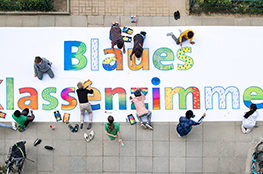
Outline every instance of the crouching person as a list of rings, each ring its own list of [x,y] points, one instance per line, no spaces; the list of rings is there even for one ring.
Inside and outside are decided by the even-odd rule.
[[[19,126],[18,125],[18,130],[21,132],[25,130],[26,130],[27,127],[29,123],[33,121],[35,117],[32,110],[31,111],[31,116],[27,114],[29,114],[29,110],[30,109],[26,108],[21,112],[18,110],[15,111],[12,115],[12,117],[16,122]]]

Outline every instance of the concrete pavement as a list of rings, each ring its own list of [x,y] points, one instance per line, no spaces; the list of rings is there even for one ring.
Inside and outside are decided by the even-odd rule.
[[[94,123],[92,128],[95,132],[95,136],[93,140],[88,143],[84,140],[83,135],[88,130],[84,129],[80,130],[76,133],[72,133],[64,123],[32,123],[26,131],[22,133],[4,128],[0,128],[0,137],[1,141],[0,152],[0,164],[3,164],[8,152],[8,148],[14,143],[20,140],[27,140],[26,146],[28,157],[36,162],[26,161],[24,170],[26,174],[67,174],[78,173],[82,174],[91,173],[103,173],[107,174],[114,173],[127,173],[131,174],[138,173],[151,173],[160,174],[169,173],[180,174],[184,173],[195,174],[219,174],[233,173],[237,174],[245,173],[247,156],[253,140],[258,141],[262,135],[263,129],[263,123],[259,121],[258,126],[249,134],[242,134],[240,127],[241,122],[204,122],[202,125],[194,127],[191,133],[185,138],[179,138],[175,131],[176,123],[153,123],[154,129],[153,131],[142,129],[139,124],[133,125],[125,122],[121,124],[121,136],[125,144],[124,148],[120,145],[118,141],[110,141],[104,132],[104,123]],[[42,139],[42,143],[34,147],[33,142],[38,137]],[[54,147],[55,151],[49,151],[43,148],[46,144]],[[48,126],[51,124],[56,128],[53,132]]]

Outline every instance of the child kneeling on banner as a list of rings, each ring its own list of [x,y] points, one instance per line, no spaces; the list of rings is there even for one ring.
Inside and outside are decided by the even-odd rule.
[[[105,134],[109,136],[108,137],[111,139],[109,140],[116,140],[114,139],[118,138],[118,140],[122,145],[122,147],[124,147],[124,143],[123,142],[120,138],[120,124],[115,122],[114,123],[114,119],[113,116],[108,116],[108,121],[109,122],[105,123]]]
[[[132,102],[134,103],[136,110],[136,115],[138,120],[140,121],[141,125],[144,129],[149,128],[151,130],[153,130],[153,128],[151,124],[151,120],[152,112],[146,109],[144,101],[146,98],[144,94],[142,93],[140,88],[137,88],[134,93],[135,97],[134,98],[130,97],[131,101]],[[143,123],[142,118],[143,117],[147,117],[147,123],[145,124]]]
[[[206,115],[206,113],[204,113],[200,119],[196,122],[190,119],[192,118],[196,117],[195,116],[192,111],[193,110],[188,110],[185,115],[185,117],[181,117],[179,118],[179,122],[176,128],[177,132],[178,132],[178,136],[181,137],[185,136],[190,133],[191,129],[192,131],[192,126],[199,125],[203,120]]]

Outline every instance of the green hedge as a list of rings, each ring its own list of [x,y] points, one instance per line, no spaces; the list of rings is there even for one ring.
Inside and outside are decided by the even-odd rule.
[[[0,0],[0,11],[52,11],[54,7],[53,0]]]
[[[190,1],[191,4],[192,2],[192,7],[190,11],[191,12],[203,12],[222,13],[240,13],[259,14],[263,14],[263,0],[195,0],[194,4],[193,1]]]

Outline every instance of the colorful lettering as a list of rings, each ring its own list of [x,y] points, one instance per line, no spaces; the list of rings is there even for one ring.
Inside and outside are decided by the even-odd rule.
[[[45,89],[42,91],[42,98],[50,103],[48,104],[42,104],[42,109],[45,110],[51,110],[55,109],[58,105],[58,101],[56,97],[51,96],[50,93],[56,93],[56,88],[54,87],[50,87]]]
[[[243,96],[243,101],[245,105],[245,106],[249,108],[250,105],[253,104],[252,100],[263,100],[263,92],[261,88],[257,87],[253,87],[255,86],[251,87],[250,87],[245,90]],[[262,103],[256,104],[258,109],[259,109],[263,108],[263,101]]]
[[[175,93],[178,93],[179,95],[179,109],[186,109],[186,97],[191,91],[193,98],[193,109],[200,109],[200,93],[198,88],[194,87],[190,87],[185,90],[181,87],[177,87],[173,89],[171,88],[165,88],[165,103],[166,109],[170,110],[173,109],[173,97]]]
[[[88,97],[89,101],[101,101],[101,94],[99,90],[95,88],[91,88],[93,89],[93,96],[90,96]],[[97,110],[101,109],[100,104],[91,104],[92,110]]]
[[[157,49],[153,55],[153,62],[156,68],[160,70],[170,70],[174,69],[174,68],[173,64],[166,65],[162,64],[162,61],[173,61],[174,59],[174,54],[172,50],[168,48],[161,48]]]
[[[113,108],[113,98],[114,94],[118,93],[119,99],[119,109],[122,110],[126,110],[127,106],[126,108],[126,93],[125,89],[118,87],[120,88],[116,88],[112,90],[112,88],[105,88],[105,109],[108,110],[112,110]]]
[[[115,50],[117,57],[118,58],[112,57],[104,59],[103,64],[103,68],[108,71],[111,71],[115,69],[118,70],[123,70],[123,59],[121,50],[117,49],[115,49]],[[104,52],[105,55],[114,53],[112,49],[105,49]],[[114,65],[110,65],[110,64],[113,60],[114,62],[115,60]]]
[[[191,53],[191,47],[186,47],[179,49],[177,52],[177,58],[180,60],[184,61],[186,63],[182,65],[183,64],[178,64],[178,70],[186,70],[190,69],[193,65],[193,59],[190,57],[185,55],[186,52]]]
[[[219,110],[220,109],[226,109],[226,95],[229,93],[233,94],[232,95],[232,108],[235,109],[239,109],[240,107],[240,96],[238,88],[232,86],[228,87],[225,89],[222,87],[218,86],[213,88],[211,87],[205,87],[205,108],[208,109],[212,109],[213,107],[213,96],[216,92],[218,95]]]
[[[87,62],[87,58],[83,55],[86,51],[86,46],[83,42],[79,41],[65,41],[64,44],[64,70],[69,70],[74,71],[83,69],[86,66]],[[78,59],[78,63],[77,64],[73,64],[72,60],[73,58],[76,59]],[[73,47],[77,47],[78,51],[73,53],[72,50]]]
[[[132,56],[132,60],[131,59],[130,61],[130,56],[132,52],[132,49],[128,49],[128,65],[130,69],[136,71],[141,69],[145,70],[149,70],[149,50],[148,48],[144,48],[143,51],[141,60],[140,64],[137,65],[135,62],[136,62],[135,59],[135,55]],[[132,66],[130,65],[131,61],[132,61]]]
[[[77,100],[73,97],[69,96],[69,93],[75,93],[75,88],[66,88],[62,90],[61,94],[61,98],[66,101],[70,103],[67,105],[62,104],[62,109],[65,110],[71,110],[75,108],[77,104]]]
[[[7,110],[13,110],[14,108],[14,79],[12,78],[6,78],[6,92],[7,106]]]
[[[99,39],[92,38],[91,41],[91,70],[94,71],[98,71],[99,69]]]
[[[20,94],[27,93],[31,94],[30,95],[30,96],[20,98],[18,102],[18,107],[21,109],[29,108],[34,109],[38,109],[38,97],[37,90],[33,88],[20,88],[19,90]],[[26,104],[26,101],[30,101],[30,103],[28,104]]]

